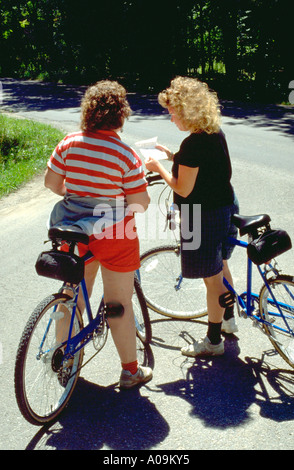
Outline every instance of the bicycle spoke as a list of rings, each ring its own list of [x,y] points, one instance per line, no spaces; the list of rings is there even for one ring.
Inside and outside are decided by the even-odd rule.
[[[177,246],[170,245],[156,248],[145,253],[141,257],[140,280],[147,304],[151,309],[158,313],[169,317],[183,319],[197,318],[207,314],[206,297],[206,291],[202,279],[184,279],[181,275],[181,266],[179,250]]]
[[[281,275],[276,278],[272,279],[268,282],[269,288],[265,286],[261,291],[260,296],[260,308],[262,319],[266,322],[264,325],[264,329],[275,348],[284,359],[294,368],[294,284],[290,276]]]
[[[72,306],[71,298],[63,294],[56,294],[46,299],[36,309],[31,316],[22,336],[18,350],[15,371],[15,386],[17,401],[21,411],[27,420],[35,424],[42,424],[49,421],[58,415],[67,403],[77,380],[79,367],[82,361],[83,353],[81,349],[70,361],[63,358],[63,350],[60,343],[56,342],[57,331],[56,326],[56,321],[52,320],[52,313],[58,308],[71,315]],[[82,326],[81,319],[76,311],[74,322],[74,330],[77,334]]]

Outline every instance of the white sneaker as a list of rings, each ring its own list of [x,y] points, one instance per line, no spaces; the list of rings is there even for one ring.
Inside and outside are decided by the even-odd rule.
[[[189,357],[204,356],[216,356],[223,355],[224,353],[224,344],[222,340],[219,344],[215,345],[211,344],[211,343],[208,337],[206,336],[205,338],[200,340],[201,341],[195,341],[195,343],[182,348],[181,350],[182,354]]]
[[[238,332],[238,327],[237,325],[234,317],[233,317],[228,320],[223,320],[222,323],[221,331],[224,333],[228,334],[232,334],[236,332]]]
[[[138,371],[133,375],[129,371],[125,370],[122,370],[120,378],[120,388],[127,389],[128,389],[140,384],[144,384],[148,382],[152,379],[153,374],[151,368],[139,365],[138,367]]]

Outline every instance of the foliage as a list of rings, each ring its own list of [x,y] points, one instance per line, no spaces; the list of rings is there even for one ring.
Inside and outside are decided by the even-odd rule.
[[[129,91],[157,91],[168,84],[170,79],[177,74],[198,76],[208,81],[223,97],[234,98],[268,100],[285,99],[288,93],[288,84],[294,77],[290,35],[292,27],[288,0],[151,0],[147,2],[142,0],[82,0],[0,0],[1,25],[0,30],[0,45],[3,56],[1,60],[1,75],[85,84],[107,77],[118,79],[126,85]]]
[[[62,133],[53,127],[27,120],[11,118],[0,114],[0,197],[20,187],[23,183],[29,181],[34,175],[43,173],[46,167],[46,163],[57,144],[63,137]]]

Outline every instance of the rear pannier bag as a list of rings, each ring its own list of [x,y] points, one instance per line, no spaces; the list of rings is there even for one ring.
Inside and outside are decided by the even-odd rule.
[[[35,267],[38,275],[51,278],[65,282],[73,284],[78,284],[83,279],[84,275],[84,260],[77,256],[77,255],[61,251],[51,250],[52,251],[43,252],[40,254],[36,262]]]
[[[265,232],[258,238],[249,243],[247,249],[248,257],[257,265],[269,262],[273,258],[291,249],[292,245],[291,240],[287,232],[283,230],[278,229],[276,230],[269,230]]]

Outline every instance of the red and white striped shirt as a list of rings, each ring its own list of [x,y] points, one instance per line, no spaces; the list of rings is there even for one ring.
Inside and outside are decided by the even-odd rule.
[[[82,197],[91,197],[103,199],[121,198],[129,194],[138,193],[146,190],[147,186],[141,160],[137,154],[127,145],[123,143],[116,132],[107,130],[101,130],[92,133],[84,132],[78,132],[67,135],[57,146],[52,154],[48,163],[48,166],[52,171],[65,177],[65,186],[69,195],[72,194]]]

